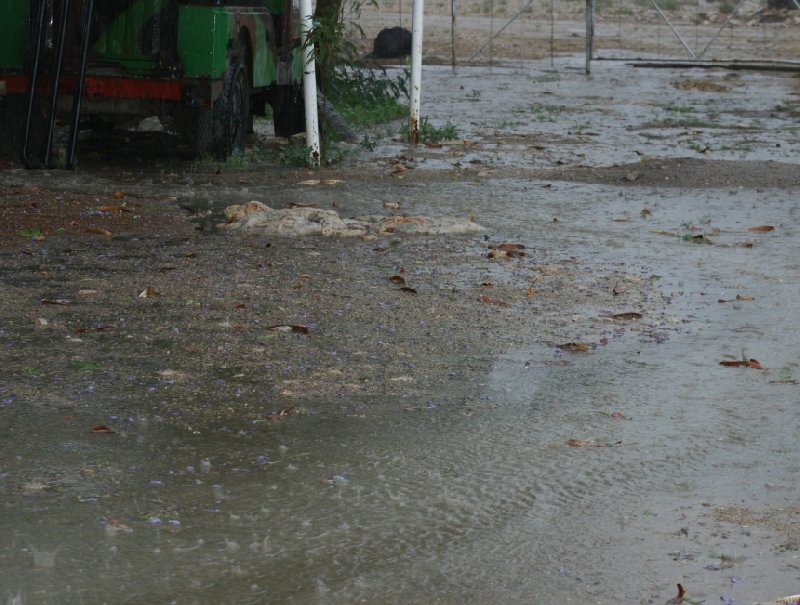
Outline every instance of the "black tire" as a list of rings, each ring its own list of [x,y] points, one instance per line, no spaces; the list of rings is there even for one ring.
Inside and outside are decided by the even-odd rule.
[[[249,78],[246,66],[239,57],[234,57],[231,61],[224,83],[223,94],[214,105],[213,112],[213,139],[214,153],[218,158],[223,159],[231,155],[240,155],[244,153],[249,125],[251,120]]]
[[[18,159],[23,136],[23,129],[26,115],[25,108],[25,99],[23,95],[15,94],[10,94],[0,99],[0,128],[5,134],[0,141],[0,154],[4,157]]]
[[[273,105],[273,112],[274,128],[276,136],[288,138],[295,134],[305,132],[305,110],[302,86],[293,86],[291,87],[282,87],[277,91]]]

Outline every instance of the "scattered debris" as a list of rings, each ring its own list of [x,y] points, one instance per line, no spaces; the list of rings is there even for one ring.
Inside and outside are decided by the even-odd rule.
[[[615,447],[620,446],[624,443],[622,441],[610,442],[600,442],[595,440],[577,439],[570,439],[566,442],[568,446],[577,447]]]
[[[220,226],[224,229],[252,234],[276,237],[280,236],[295,237],[313,235],[345,237],[362,237],[388,234],[423,235],[461,234],[472,233],[485,230],[480,224],[467,220],[407,215],[385,217],[372,215],[346,219],[342,219],[336,211],[307,207],[273,209],[258,201],[251,201],[245,204],[230,206],[225,211],[227,223]]]
[[[752,359],[747,360],[723,361],[720,362],[720,365],[727,367],[746,367],[760,370],[764,368],[760,364],[757,360],[750,358]]]

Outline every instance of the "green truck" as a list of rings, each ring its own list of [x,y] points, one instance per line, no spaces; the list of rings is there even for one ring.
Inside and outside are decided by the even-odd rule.
[[[128,129],[147,117],[158,116],[164,128],[188,141],[197,155],[211,153],[219,157],[242,152],[255,115],[264,115],[268,104],[274,115],[276,135],[285,136],[303,130],[301,83],[303,70],[298,0],[8,0],[0,26],[0,115],[6,139],[14,142],[26,167],[50,166],[55,125],[70,125],[66,166],[74,166],[77,135],[80,129]]]

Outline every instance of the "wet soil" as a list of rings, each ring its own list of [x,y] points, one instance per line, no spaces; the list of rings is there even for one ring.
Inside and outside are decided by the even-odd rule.
[[[456,123],[458,139],[412,149],[391,133],[368,133],[375,141],[334,172],[283,168],[265,160],[254,169],[177,159],[150,134],[117,143],[126,153],[84,140],[79,172],[24,172],[12,164],[0,171],[0,356],[0,545],[0,598],[12,603],[116,602],[239,603],[664,603],[682,582],[692,600],[750,603],[797,593],[797,386],[797,260],[798,130],[785,106],[797,96],[797,80],[784,74],[643,70],[608,64],[587,79],[567,56],[555,71],[544,65],[426,70],[427,112],[433,124]],[[233,236],[216,227],[226,206],[252,199],[275,206],[312,203],[347,216],[403,213],[475,219],[486,232],[468,236],[287,239]],[[754,358],[764,369],[719,365]],[[704,85],[675,86],[683,81],[725,83],[726,91]],[[307,185],[324,175],[339,183]]]

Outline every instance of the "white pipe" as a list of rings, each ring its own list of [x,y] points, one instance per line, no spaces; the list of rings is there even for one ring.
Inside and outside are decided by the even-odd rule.
[[[419,142],[420,108],[421,78],[424,0],[413,0],[412,17],[412,42],[411,65],[411,102],[409,122],[409,137],[410,143],[415,144]]]
[[[319,166],[320,162],[320,141],[317,96],[316,72],[313,47],[307,39],[312,28],[312,5],[311,0],[300,0],[300,16],[302,25],[303,43],[303,59],[304,63],[303,80],[305,113],[306,131],[306,144],[310,151],[309,161],[312,165]]]

